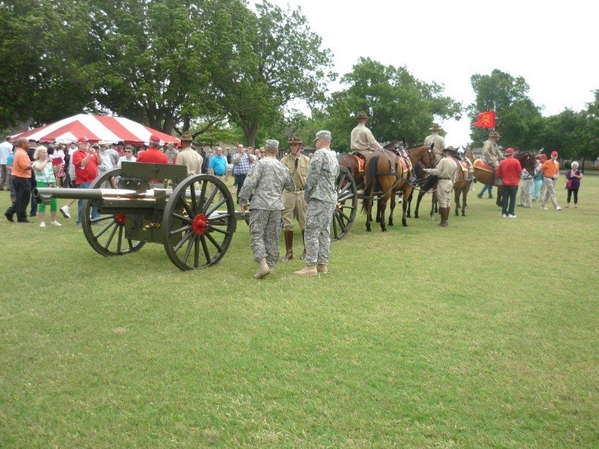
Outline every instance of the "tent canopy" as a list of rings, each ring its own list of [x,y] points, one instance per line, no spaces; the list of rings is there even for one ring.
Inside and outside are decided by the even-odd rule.
[[[80,137],[85,136],[93,143],[101,141],[109,144],[121,141],[127,144],[141,145],[148,143],[151,135],[157,135],[163,143],[173,142],[178,144],[181,140],[123,117],[103,116],[95,115],[79,114],[17,135],[13,138],[19,138],[23,137],[40,142],[46,142],[67,143],[76,142]]]

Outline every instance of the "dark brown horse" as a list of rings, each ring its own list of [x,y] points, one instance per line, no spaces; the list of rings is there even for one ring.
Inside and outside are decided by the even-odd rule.
[[[465,211],[467,204],[467,197],[474,178],[471,161],[467,160],[462,161],[458,156],[452,156],[457,166],[455,181],[453,186],[455,206],[455,215],[459,216],[461,210],[461,216],[466,216]],[[437,198],[436,191],[438,179],[437,176],[429,176],[421,185],[417,200],[414,217],[419,218],[418,214],[420,203],[423,197],[427,192],[432,191],[432,198],[430,216],[431,221],[434,217],[434,214],[437,210]]]
[[[348,154],[344,154],[339,157],[339,165],[346,167],[351,174],[355,182],[357,189],[359,190],[363,189],[363,181],[364,183],[363,175],[365,160],[364,156],[358,153],[352,153]]]
[[[486,185],[495,185],[495,174],[491,166],[489,166],[483,159],[476,159],[473,164],[476,181]],[[534,174],[535,166],[535,156],[529,152],[519,152],[513,156],[519,161],[522,168],[527,170],[529,173]],[[496,202],[497,206],[502,206],[501,193],[501,186],[497,185],[497,198]]]
[[[431,167],[431,146],[419,145],[405,150],[405,157],[395,150],[379,150],[368,157],[364,174],[364,189],[363,208],[367,213],[367,231],[370,231],[369,211],[371,211],[372,203],[374,196],[378,196],[378,193],[385,194],[377,200],[378,208],[377,217],[382,210],[380,221],[382,231],[386,231],[384,216],[387,200],[392,198],[388,225],[393,226],[393,214],[395,206],[395,197],[397,192],[401,192],[404,199],[410,198],[412,191],[412,186],[409,181],[412,174],[412,167],[419,162],[427,167]],[[402,226],[407,227],[407,201],[403,200]],[[377,181],[381,177],[389,179],[394,170],[396,178],[392,183]],[[376,165],[381,167],[374,168],[374,162],[369,162],[376,156]],[[395,148],[396,143],[391,143],[385,148]],[[381,162],[383,154],[388,168],[384,168],[385,162]],[[392,154],[396,159],[389,168],[389,164],[392,159]],[[390,186],[389,192],[382,185]]]
[[[371,232],[372,203],[376,198],[379,214],[380,212],[380,225],[383,232],[387,231],[385,220],[386,205],[389,200],[396,191],[400,189],[411,189],[411,186],[406,182],[409,176],[410,168],[406,166],[394,152],[387,150],[381,149],[374,152],[367,157],[364,174],[363,210],[366,212],[366,228],[367,232]],[[389,225],[392,226],[392,211],[389,218]]]

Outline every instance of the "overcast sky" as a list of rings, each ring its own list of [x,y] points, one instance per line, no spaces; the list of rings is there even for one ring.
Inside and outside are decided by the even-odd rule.
[[[476,99],[469,80],[473,74],[490,75],[493,69],[498,69],[515,77],[522,76],[530,87],[529,96],[536,105],[544,107],[544,115],[555,115],[567,108],[579,111],[594,99],[592,91],[599,89],[599,61],[597,57],[599,4],[593,1],[541,2],[527,0],[495,2],[464,0],[447,1],[433,0],[426,1],[370,0],[360,2],[325,0],[268,0],[284,9],[300,7],[312,30],[323,38],[323,47],[330,49],[334,55],[335,71],[342,75],[349,72],[360,57],[368,57],[385,65],[404,66],[418,79],[443,85],[445,94],[467,105]],[[458,146],[469,142],[469,122],[464,118],[459,122],[449,121],[441,123],[447,132],[446,140],[449,145]]]

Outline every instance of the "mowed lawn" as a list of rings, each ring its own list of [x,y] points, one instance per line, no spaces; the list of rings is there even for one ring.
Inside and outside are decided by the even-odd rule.
[[[350,235],[333,245],[329,275],[306,279],[292,275],[304,265],[298,258],[277,265],[276,274],[256,281],[246,223],[240,222],[229,251],[218,265],[200,271],[180,272],[169,260],[162,246],[148,243],[138,254],[104,259],[91,248],[71,218],[60,228],[15,224],[0,219],[0,448],[594,448],[599,447],[599,326],[598,273],[599,177],[588,171],[581,185],[579,209],[565,209],[564,176],[559,180],[558,198],[563,211],[517,208],[517,219],[504,219],[492,200],[476,198],[480,184],[470,193],[466,217],[455,217],[453,207],[447,229],[425,218],[410,219],[408,228],[401,227],[400,209],[396,209],[395,225],[383,234],[377,225],[367,234],[360,212]],[[8,207],[8,192],[0,192],[0,209]],[[296,254],[301,253],[300,232],[296,230]],[[420,217],[426,217],[430,202],[427,196]]]

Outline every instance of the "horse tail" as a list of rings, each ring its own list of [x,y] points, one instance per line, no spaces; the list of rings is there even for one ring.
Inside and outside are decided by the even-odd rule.
[[[364,187],[363,194],[362,211],[366,211],[370,200],[372,196],[376,190],[377,181],[377,174],[379,158],[379,154],[374,154],[367,162],[364,172]]]

